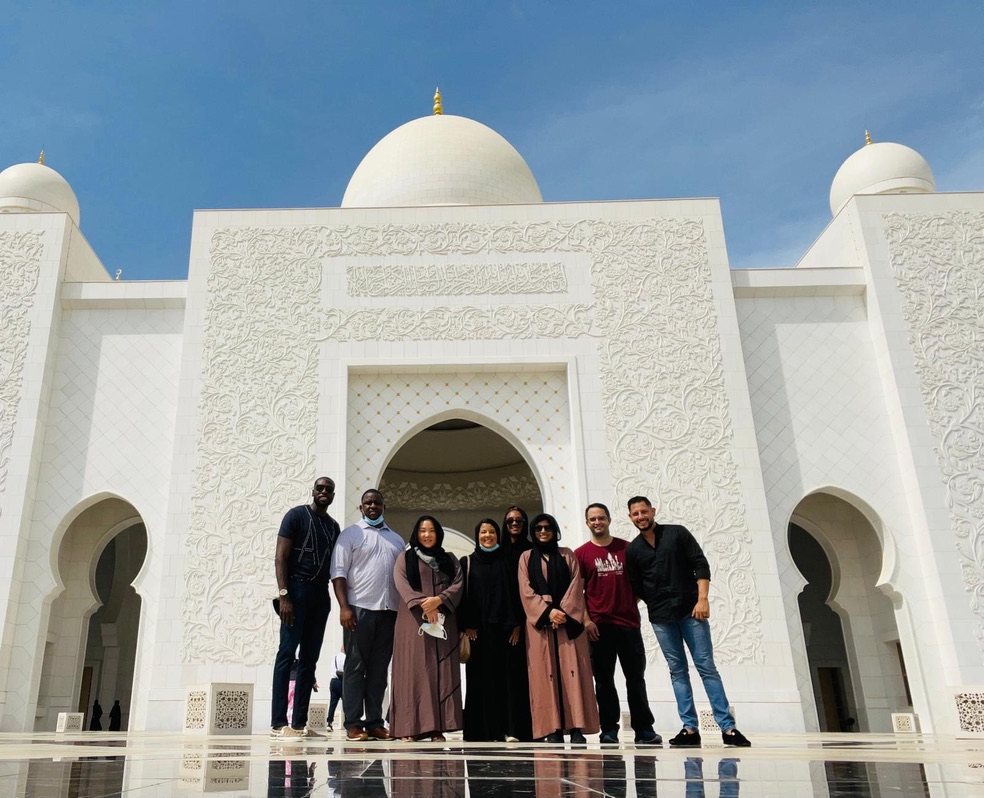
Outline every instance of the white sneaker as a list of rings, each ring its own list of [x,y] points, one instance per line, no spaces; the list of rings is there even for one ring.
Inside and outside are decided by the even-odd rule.
[[[271,739],[278,740],[282,738],[282,734],[285,727],[271,727],[270,735]]]
[[[517,738],[513,736],[507,736],[504,740],[508,743],[514,743],[519,742],[518,738]]]
[[[305,729],[295,729],[288,725],[282,728],[278,740],[292,740],[297,741],[301,740],[307,736]]]
[[[327,735],[320,733],[315,731],[309,727],[305,727],[303,731],[303,736],[309,738],[326,738]]]

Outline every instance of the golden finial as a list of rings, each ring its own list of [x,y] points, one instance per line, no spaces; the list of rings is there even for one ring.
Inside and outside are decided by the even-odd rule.
[[[866,145],[870,145],[873,143],[869,132],[866,128],[865,133],[865,141]]]
[[[44,165],[45,161],[45,155],[44,148],[42,148],[40,152],[40,154],[38,162],[39,164]]]
[[[433,111],[433,115],[443,115],[443,110],[442,99],[439,87],[435,89]]]

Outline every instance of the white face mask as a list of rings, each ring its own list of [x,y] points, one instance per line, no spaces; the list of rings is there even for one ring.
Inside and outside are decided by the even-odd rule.
[[[418,630],[418,635],[422,635],[427,634],[433,637],[447,640],[447,634],[444,625],[445,617],[443,613],[438,613],[438,619],[436,623],[432,623],[425,621]]]

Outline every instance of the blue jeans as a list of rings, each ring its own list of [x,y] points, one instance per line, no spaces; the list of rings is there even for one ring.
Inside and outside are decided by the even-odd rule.
[[[288,695],[291,669],[296,654],[298,661],[293,708],[292,725],[296,728],[304,728],[307,722],[310,699],[315,679],[315,670],[319,658],[330,608],[327,584],[314,584],[307,580],[292,578],[287,585],[294,609],[294,625],[289,627],[281,622],[280,643],[274,666],[272,685],[272,728],[287,726]]]
[[[688,616],[678,622],[653,623],[653,629],[660,647],[667,661],[679,716],[685,728],[699,729],[699,722],[688,671],[688,665],[684,645],[689,649],[696,669],[701,678],[716,720],[723,733],[733,729],[736,724],[729,710],[729,704],[722,681],[713,659],[713,650],[709,623]]]

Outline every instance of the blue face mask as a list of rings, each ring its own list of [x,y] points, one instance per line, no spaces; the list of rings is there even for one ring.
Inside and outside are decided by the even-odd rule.
[[[488,548],[480,544],[479,545],[482,551],[488,552],[492,552],[500,548],[500,544],[496,543],[492,548]]]
[[[380,515],[376,520],[372,520],[364,516],[363,517],[363,521],[369,525],[375,528],[379,528],[384,525],[384,516]]]

